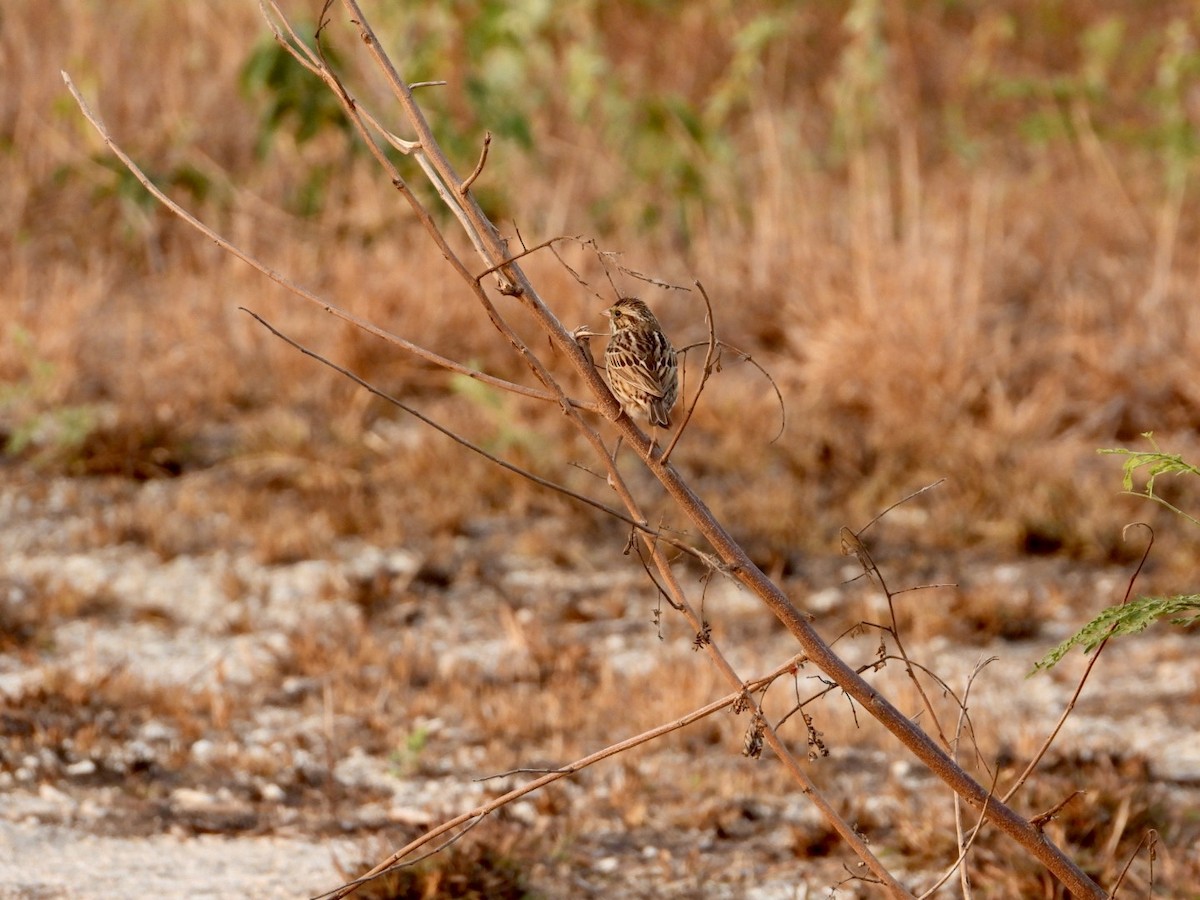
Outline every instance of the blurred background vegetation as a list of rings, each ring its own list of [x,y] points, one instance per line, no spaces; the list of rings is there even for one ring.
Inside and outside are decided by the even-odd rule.
[[[504,231],[532,243],[560,233],[593,236],[631,268],[683,285],[699,277],[715,300],[719,333],[769,368],[787,400],[788,430],[772,445],[778,414],[770,387],[747,366],[726,366],[675,458],[764,564],[786,572],[805,552],[835,552],[837,527],[860,524],[905,493],[944,475],[949,481],[926,506],[890,518],[887,533],[903,545],[1122,560],[1120,525],[1146,509],[1116,501],[1120,466],[1094,452],[1154,431],[1161,445],[1195,458],[1200,410],[1200,258],[1196,178],[1200,148],[1200,11],[1188,0],[997,0],[861,0],[805,2],[522,1],[366,4],[391,56],[409,81],[446,80],[418,94],[460,172],[472,169],[485,131],[496,136],[486,170],[473,189]],[[0,15],[6,89],[0,96],[0,258],[5,273],[0,341],[0,428],[10,471],[152,479],[209,471],[259,471],[273,460],[258,489],[292,494],[325,511],[283,555],[319,554],[327,538],[354,533],[385,542],[459,530],[489,511],[531,516],[558,502],[493,471],[271,339],[235,308],[244,305],[465,433],[552,477],[598,492],[597,482],[563,464],[586,455],[551,407],[462,389],[451,377],[328,320],[224,255],[158,207],[106,153],[67,96],[57,71],[68,69],[124,145],[166,190],[231,239],[325,297],[413,340],[512,378],[526,378],[347,128],[333,100],[272,43],[254,2],[234,0],[181,4],[53,1],[9,6]],[[612,294],[593,255],[570,246],[563,254],[591,283],[585,291],[545,252],[527,266],[567,325],[597,324]],[[339,6],[326,45],[362,102],[399,123]],[[679,345],[704,338],[703,308],[695,293],[659,290],[624,276],[617,285],[652,302]],[[297,21],[316,15],[319,2],[283,4]],[[576,510],[580,530],[616,528]],[[1183,546],[1160,557],[1168,569],[1191,558]],[[145,535],[166,556],[185,546]]]

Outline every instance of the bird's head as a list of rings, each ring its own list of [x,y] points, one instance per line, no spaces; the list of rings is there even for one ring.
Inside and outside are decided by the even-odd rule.
[[[613,330],[650,326],[658,327],[657,319],[647,305],[639,299],[634,297],[626,297],[620,299],[611,307],[603,311],[603,315],[610,319]]]

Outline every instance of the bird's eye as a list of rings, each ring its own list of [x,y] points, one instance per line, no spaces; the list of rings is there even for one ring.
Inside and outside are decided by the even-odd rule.
[[[613,319],[614,318],[619,318],[622,314],[623,313],[619,310],[614,310],[612,314]]]

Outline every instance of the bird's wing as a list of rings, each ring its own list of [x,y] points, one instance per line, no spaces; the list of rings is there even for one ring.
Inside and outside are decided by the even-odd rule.
[[[654,397],[663,398],[665,391],[659,373],[652,370],[642,358],[631,348],[614,339],[606,351],[607,366],[618,370],[621,378],[625,381],[633,384],[640,390]]]

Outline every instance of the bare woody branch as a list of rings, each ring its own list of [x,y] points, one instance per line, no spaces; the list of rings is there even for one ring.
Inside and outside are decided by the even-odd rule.
[[[939,745],[833,652],[791,600],[758,567],[673,467],[653,453],[649,438],[621,410],[579,345],[545,304],[517,262],[507,262],[507,244],[468,191],[460,195],[455,189],[463,183],[440,147],[412,93],[391,62],[355,0],[341,0],[368,51],[383,74],[414,133],[416,148],[411,153],[438,193],[457,218],[486,267],[497,266],[501,294],[515,296],[594,397],[596,407],[632,447],[736,579],[753,591],[793,635],[807,657],[892,733],[954,791],[1043,864],[1076,896],[1100,898],[1105,893],[1058,847],[964,771]],[[539,357],[516,334],[466,268],[370,133],[373,129],[329,67],[320,64],[318,74],[335,90],[356,128],[448,262],[474,292],[490,320],[605,463],[614,489],[635,522],[646,521],[595,429],[586,422]],[[642,536],[664,581],[692,623],[695,618],[657,542],[644,532]],[[893,896],[909,896],[861,843],[846,839]],[[802,786],[803,772],[772,730],[767,730],[765,739]],[[709,654],[724,676],[740,686],[735,673],[709,643]],[[836,827],[846,824],[831,810],[821,809]],[[275,4],[262,0],[265,15],[267,5],[283,20]],[[279,30],[275,30],[283,45],[289,46]]]
[[[732,693],[672,721],[611,745],[573,762],[548,772],[540,777],[441,824],[404,846],[356,880],[319,896],[331,900],[347,896],[356,888],[397,867],[405,857],[432,841],[460,827],[479,820],[504,806],[553,782],[577,773],[597,763],[686,727],[719,711],[731,707],[744,697],[747,692],[756,690],[792,668],[796,663],[792,659],[771,673],[747,684],[743,690]]]
[[[626,485],[598,434],[579,417],[578,405],[569,400],[537,356],[521,340],[494,308],[481,287],[452,252],[426,210],[404,184],[396,172],[391,182],[401,191],[430,231],[446,257],[475,292],[497,329],[501,331],[534,372],[555,394],[556,398],[608,467],[610,483],[630,513],[636,526],[651,551],[657,567],[670,582],[677,604],[685,609],[693,628],[699,631],[702,624],[691,608],[670,569],[670,563],[662,554],[656,532],[648,527],[646,519]],[[768,744],[784,762],[787,769],[818,806],[834,828],[869,867],[879,881],[887,886],[890,896],[903,897],[910,896],[877,859],[858,835],[829,802],[821,796],[782,742],[772,732],[768,732]],[[253,262],[251,257],[217,235],[168,198],[142,174],[144,184],[175,213],[245,261]],[[119,158],[137,174],[140,170],[110,137],[99,120],[87,107],[64,72],[64,77],[88,118],[104,137],[107,144]],[[740,685],[741,681],[723,657],[714,642],[708,641],[704,647],[708,655],[714,659],[732,686]],[[358,106],[338,83],[336,93],[342,99],[345,109],[365,138],[369,140],[364,122],[358,115]],[[587,365],[588,374],[598,383],[605,397],[615,405],[614,401],[574,338],[570,337],[570,347]],[[627,417],[621,417],[633,434],[646,441],[645,437]],[[562,327],[539,300],[538,305],[560,331]],[[379,153],[380,162],[393,171],[390,161]],[[424,148],[423,144],[413,152],[420,157]],[[336,83],[336,79],[330,75],[325,79]],[[376,390],[364,382],[362,386]],[[287,281],[278,275],[281,284]]]

